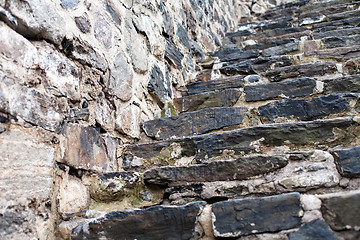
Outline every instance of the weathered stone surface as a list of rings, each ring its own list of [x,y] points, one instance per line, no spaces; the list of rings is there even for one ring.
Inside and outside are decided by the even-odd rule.
[[[245,86],[244,90],[245,94],[245,99],[247,102],[256,101],[285,97],[289,97],[291,98],[305,96],[309,96],[316,92],[316,82],[314,79],[306,78],[300,78],[298,79],[280,82],[276,82],[267,84],[251,85]]]
[[[129,33],[129,41],[126,43],[128,48],[130,57],[135,71],[141,74],[147,73],[148,69],[148,63],[149,61],[148,56],[148,52],[145,40],[144,39],[140,34],[139,35],[132,25],[127,32],[128,35]]]
[[[343,71],[348,74],[359,74],[360,72],[360,58],[356,58],[358,59],[353,59],[349,60],[343,64]]]
[[[322,39],[321,40],[325,48],[330,48],[345,47],[355,45],[359,45],[360,43],[360,33],[359,35],[347,36],[333,36],[335,37],[330,36]]]
[[[280,55],[291,52],[299,50],[299,43],[298,41],[294,41],[283,45],[276,46],[262,50],[262,56],[267,57],[273,56]]]
[[[228,88],[230,89],[225,89],[217,91],[201,93],[192,95],[184,96],[182,98],[174,99],[174,103],[177,109],[182,112],[193,111],[206,108],[219,107],[232,107],[238,100],[242,93],[241,89],[235,88]]]
[[[326,22],[328,21],[315,24],[312,27],[313,30],[314,28],[314,32],[324,32],[339,29],[343,28],[358,27],[360,26],[359,19],[360,21],[360,17],[353,17],[351,18],[337,20]]]
[[[278,46],[290,44],[294,44],[297,40],[293,38],[289,38],[291,39],[281,39],[270,41],[263,42],[251,41],[253,40],[247,41],[252,44],[247,44],[247,42],[243,42],[242,45],[244,49],[255,49],[262,50]]]
[[[300,196],[297,192],[275,196],[259,198],[254,198],[221,202],[216,203],[212,205],[214,235],[217,237],[236,237],[250,234],[266,232],[274,232],[295,227],[301,220],[300,213],[301,211]]]
[[[226,108],[208,108],[193,112],[185,113],[180,114],[180,115],[167,118],[156,119],[151,121],[148,121],[143,124],[143,128],[148,137],[156,137],[156,139],[165,139],[173,137],[178,137],[202,134],[214,130],[229,126],[237,125],[241,124],[247,113],[248,108],[242,107],[230,107]]]
[[[231,77],[214,80],[205,81],[201,81],[190,83],[186,85],[187,90],[186,94],[189,95],[213,91],[230,88],[239,88],[244,86],[244,76],[239,75],[237,76]]]
[[[161,69],[156,65],[153,65],[152,68],[149,81],[147,88],[155,97],[161,104],[165,104],[165,103],[167,99],[171,99],[172,93],[171,85],[168,79],[165,78],[163,73]]]
[[[165,55],[165,59],[169,61],[171,63],[178,68],[182,69],[182,60],[184,57],[184,56],[174,43],[169,39],[166,38]]]
[[[342,112],[348,110],[349,110],[350,106],[347,101],[347,97],[354,98],[356,99],[356,96],[339,94],[334,94],[325,96],[308,99],[286,99],[269,103],[265,105],[258,108],[259,115],[264,117],[271,121],[275,121],[278,117],[294,117],[301,120],[310,120],[319,117]]]
[[[331,74],[337,72],[337,68],[335,63],[327,62],[323,63],[309,63],[300,65],[280,67],[272,70],[267,71],[264,75],[266,77],[270,79],[270,81],[280,81],[288,78],[303,77],[321,76],[327,74]]]
[[[61,6],[63,7],[67,10],[71,10],[75,9],[78,5],[79,4],[79,0],[61,0]]]
[[[171,183],[180,184],[188,182],[211,182],[218,181],[241,180],[258,175],[271,172],[283,167],[287,165],[287,158],[284,156],[267,156],[259,155],[257,156],[245,157],[230,161],[219,161],[184,167],[164,167],[151,169],[144,173],[144,181],[148,182],[148,183],[164,185]]]
[[[241,62],[228,65],[226,65],[220,69],[220,72],[226,75],[230,75],[241,74],[245,75],[254,74],[258,74],[267,71],[272,66],[282,67],[285,66],[290,66],[292,63],[292,59],[288,56],[284,56],[276,57],[278,56],[274,57],[269,57],[253,59],[242,61]]]
[[[328,94],[329,93],[343,93],[348,92],[359,93],[360,91],[360,73],[356,75],[348,76],[341,78],[336,79],[324,80],[324,92]]]
[[[25,239],[30,238],[43,239],[47,238],[44,228],[51,228],[50,212],[46,205],[50,200],[52,188],[55,149],[52,145],[45,142],[49,139],[43,139],[44,132],[30,129],[12,128],[0,134],[0,150],[1,154],[0,159],[1,164],[0,169],[1,172],[0,177],[0,210],[1,214],[0,219],[0,239]]]
[[[270,124],[224,132],[188,137],[181,139],[175,139],[153,143],[130,145],[125,146],[124,151],[130,156],[145,159],[153,158],[158,156],[162,150],[174,143],[180,144],[182,148],[181,155],[187,157],[194,156],[198,161],[202,161],[206,156],[210,158],[221,155],[225,149],[234,151],[234,155],[242,152],[248,153],[257,149],[261,151],[262,147],[280,146],[286,143],[293,147],[304,145],[325,145],[332,147],[341,144],[346,146],[360,140],[356,140],[357,136],[356,130],[349,131],[346,129],[355,129],[360,126],[351,118],[339,118],[329,120],[320,120],[308,122],[298,122],[275,124]]]
[[[335,150],[333,154],[338,164],[339,171],[342,176],[349,177],[360,177],[360,146],[355,147],[347,149]]]
[[[161,206],[155,206],[145,209],[139,210],[117,211],[108,213],[103,217],[79,226],[73,230],[72,239],[98,239],[102,238],[111,239],[145,239],[154,240],[163,239],[165,235],[167,240],[184,239],[195,239],[201,236],[197,231],[196,226],[197,217],[206,203],[204,202],[195,202],[184,206],[171,207]]]
[[[65,138],[62,141],[63,150],[62,157],[58,162],[63,163],[76,169],[82,169],[96,171],[106,171],[117,170],[112,168],[114,165],[108,159],[106,147],[104,139],[101,136],[95,129],[91,127],[74,124],[67,124],[63,130],[63,134]]]
[[[179,40],[185,47],[189,49],[191,48],[189,43],[189,39],[187,33],[187,32],[183,26],[179,23],[176,23],[176,27],[177,31],[175,32],[178,34],[176,34]]]
[[[60,15],[54,2],[42,0],[35,0],[29,1],[27,0],[23,1],[18,0],[9,2],[8,8],[18,21],[19,25],[17,30],[24,36],[31,39],[37,38],[50,40],[59,46],[65,34],[66,28],[63,26],[67,24],[66,23],[65,19]]]
[[[41,93],[34,89],[23,86],[18,86],[14,80],[4,76],[0,70],[0,109],[13,115],[18,116],[22,118],[26,121],[32,124],[40,126],[47,130],[54,131],[58,130],[64,118],[57,104],[56,100],[48,96]]]
[[[358,27],[356,28],[341,29],[337,30],[329,31],[317,33],[312,34],[313,39],[321,39],[327,37],[338,37],[354,35],[360,34],[360,27]]]
[[[123,109],[118,109],[118,110],[116,118],[116,130],[129,136],[135,138],[139,138],[140,136],[140,115],[141,111],[139,107],[135,105],[131,105]]]
[[[86,17],[81,16],[79,17],[75,17],[75,21],[76,25],[82,33],[86,33],[90,32],[91,25],[89,21]]]
[[[120,100],[124,101],[128,101],[131,99],[133,91],[133,74],[132,70],[123,53],[118,53],[115,58],[113,62],[113,64],[111,68],[111,73],[109,79],[109,88]]]
[[[298,231],[290,233],[288,236],[289,240],[310,239],[315,239],[313,240],[319,239],[336,240],[338,239],[334,233],[326,223],[325,221],[319,219],[308,223],[306,223],[301,226]]]
[[[305,53],[307,54],[305,55],[316,56],[321,59],[334,59],[338,61],[344,61],[355,58],[359,58],[360,56],[360,45],[354,45],[356,46],[346,47],[339,47],[330,49],[320,50]]]
[[[353,193],[347,195],[330,197],[322,200],[322,204],[321,211],[325,220],[329,224],[332,229],[337,230],[348,230],[352,229],[354,230],[358,230],[360,226],[359,218],[360,210],[360,193]]]
[[[223,54],[218,54],[214,55],[217,56],[221,62],[231,62],[244,60],[258,57],[260,55],[259,50],[248,50],[244,51],[235,49],[231,52],[227,51],[227,53]]]
[[[88,109],[70,109],[70,110],[67,114],[67,119],[65,119],[69,122],[76,122],[80,120],[84,121],[88,121],[89,117],[90,114]]]
[[[94,32],[95,38],[103,44],[108,49],[112,47],[112,36],[113,34],[111,28],[109,24],[103,16],[99,15],[97,15],[94,24]]]

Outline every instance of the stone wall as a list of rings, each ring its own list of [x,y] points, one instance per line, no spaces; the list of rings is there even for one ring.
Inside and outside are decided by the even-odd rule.
[[[97,189],[88,190],[93,180],[79,180],[82,174],[92,172],[105,173],[123,170],[123,163],[117,160],[117,150],[125,143],[132,143],[144,138],[141,125],[144,121],[171,114],[167,107],[183,85],[195,77],[195,72],[199,70],[198,62],[204,59],[207,52],[215,50],[226,32],[234,29],[241,17],[240,9],[235,0],[177,1],[104,0],[100,1],[78,0],[0,0],[0,7],[0,166],[0,230],[0,239],[54,239],[60,213],[79,211],[90,207],[90,194]]]

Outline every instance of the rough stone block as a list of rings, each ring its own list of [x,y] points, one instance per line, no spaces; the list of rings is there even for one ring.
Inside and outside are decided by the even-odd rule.
[[[197,94],[212,91],[220,90],[230,88],[239,88],[244,86],[244,76],[239,75],[241,76],[237,76],[225,78],[214,80],[205,81],[201,81],[190,83],[186,85],[187,90],[186,94],[189,95]]]
[[[356,99],[358,97],[350,95],[334,94],[325,96],[308,99],[286,99],[269,103],[265,105],[258,108],[259,115],[271,121],[275,121],[278,117],[294,117],[301,120],[310,120],[319,117],[342,112],[348,110],[349,110],[350,106],[347,101],[348,97]]]
[[[327,62],[323,63],[309,63],[300,65],[280,67],[272,70],[267,71],[264,75],[265,77],[269,78],[270,81],[280,81],[288,78],[303,77],[322,76],[326,74],[331,74],[337,72],[337,68],[335,63]]]
[[[201,93],[187,96],[183,96],[182,98],[174,99],[174,103],[177,109],[182,112],[193,111],[206,108],[223,107],[231,107],[237,102],[243,92],[237,88],[231,88],[229,89],[225,89],[217,91]]]
[[[334,233],[326,223],[325,221],[319,219],[308,223],[306,223],[301,226],[298,231],[288,234],[289,240],[310,239],[319,239],[334,240],[338,240],[338,239]]]
[[[283,54],[299,50],[299,43],[296,39],[296,41],[282,45],[276,46],[262,50],[262,56],[267,57],[279,55],[283,55]]]
[[[248,108],[240,107],[231,107],[227,108],[208,108],[193,112],[185,113],[176,116],[148,121],[143,124],[143,128],[147,136],[156,138],[157,139],[165,139],[173,137],[178,137],[201,134],[214,130],[229,126],[237,125],[241,124],[247,113]]]
[[[219,161],[184,167],[164,167],[151,169],[144,173],[144,181],[149,183],[162,185],[172,183],[179,185],[179,184],[189,182],[211,182],[218,181],[241,180],[258,175],[271,172],[283,167],[287,165],[287,158],[284,156],[268,156],[258,155],[260,156],[245,157],[230,161]]]
[[[360,146],[357,146],[357,147],[345,149],[337,150],[333,151],[333,154],[338,164],[339,171],[342,176],[349,177],[360,177]]]
[[[160,103],[161,104],[165,104],[166,101],[172,97],[172,92],[171,85],[168,79],[165,79],[164,75],[160,68],[156,65],[153,65],[152,68],[149,81],[147,88]]]
[[[305,53],[310,56],[316,56],[321,59],[334,59],[338,61],[346,61],[355,58],[359,58],[360,56],[360,45],[355,46],[331,48],[332,49],[319,50]]]
[[[315,40],[324,38],[329,37],[338,37],[354,35],[360,34],[360,27],[356,27],[358,28],[353,28],[341,29],[329,31],[317,33],[312,34],[313,39],[315,39]]]
[[[89,222],[79,226],[73,230],[72,239],[99,239],[103,238],[110,239],[141,239],[156,240],[165,238],[170,240],[187,239],[195,239],[199,238],[201,233],[197,232],[196,223],[198,216],[206,203],[204,202],[195,202],[184,206],[155,206],[139,210],[135,210],[117,211],[108,213],[103,217]]]
[[[275,83],[252,85],[245,86],[244,90],[245,94],[245,100],[248,102],[265,100],[283,97],[289,97],[291,98],[305,96],[309,96],[316,92],[316,82],[314,79],[306,78],[300,78],[298,79],[292,80]]]
[[[360,33],[359,35],[347,36],[346,35],[342,36],[332,36],[326,37],[322,39],[321,40],[325,48],[330,48],[345,47],[355,45],[359,45],[360,43]]]
[[[301,219],[300,215],[302,210],[300,203],[300,194],[296,193],[291,193],[275,196],[259,198],[254,198],[221,202],[216,203],[212,205],[214,235],[217,237],[235,237],[264,232],[276,232],[282,230],[293,228],[300,223]]]
[[[139,138],[140,136],[140,115],[141,111],[139,107],[135,105],[131,105],[122,110],[118,111],[116,119],[116,130],[129,136],[135,138]]]
[[[166,38],[165,55],[165,59],[166,59],[171,63],[178,68],[182,69],[182,60],[184,57],[184,56],[174,43],[169,39]]]
[[[342,230],[358,230],[360,226],[359,215],[360,217],[360,193],[349,193],[342,196],[335,196],[322,199],[322,204],[321,211],[325,220],[329,224],[331,228],[337,231]]]
[[[347,76],[342,78],[326,80],[324,82],[324,92],[328,94],[329,93],[343,93],[348,92],[359,93],[360,91],[360,74],[356,74],[358,75]]]

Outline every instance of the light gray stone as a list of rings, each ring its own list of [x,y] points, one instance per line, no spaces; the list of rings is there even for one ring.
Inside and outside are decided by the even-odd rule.
[[[116,119],[116,130],[129,136],[135,138],[139,138],[140,136],[140,114],[141,112],[139,107],[135,105],[131,105],[122,110],[118,108]]]
[[[148,53],[146,43],[143,37],[139,34],[136,31],[132,26],[127,33],[130,35],[129,40],[130,40],[127,44],[127,49],[128,47],[130,57],[135,71],[142,74],[146,72],[148,69]]]
[[[94,34],[96,39],[103,43],[105,47],[109,49],[110,48],[112,47],[112,32],[111,28],[109,24],[104,17],[101,16],[100,13],[99,13],[95,21],[94,26]]]

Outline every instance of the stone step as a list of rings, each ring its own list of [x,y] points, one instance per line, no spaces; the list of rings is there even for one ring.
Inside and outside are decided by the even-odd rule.
[[[359,20],[360,22],[360,17],[354,17],[352,18],[348,18],[340,20],[336,20],[328,22],[322,22],[311,25],[314,32],[324,32],[334,30],[338,30],[342,28],[352,28],[359,27],[360,25]]]
[[[186,136],[203,134],[215,130],[231,126],[240,125],[243,121],[247,114],[248,108],[242,107],[222,107],[218,108],[208,108],[197,111],[179,114],[181,115],[166,118],[162,118],[144,122],[143,128],[147,136],[161,140],[171,138],[176,138]]]
[[[223,107],[230,107],[234,106],[242,94],[242,91],[238,88],[229,88],[213,91],[201,93],[189,95],[185,95],[181,98],[174,99],[174,104],[176,108],[179,112],[183,112],[194,111],[206,108]]]
[[[325,94],[334,93],[342,93],[349,92],[356,93],[360,93],[360,74],[355,74],[357,75],[353,75],[342,77],[343,78],[330,79],[324,80],[324,92]]]
[[[334,150],[332,153],[334,155],[339,171],[342,176],[352,178],[356,177],[360,177],[360,146],[357,146],[357,147],[345,149]]]
[[[316,40],[328,37],[341,37],[345,36],[356,35],[360,34],[360,27],[355,27],[357,28],[352,28],[333,30],[324,32],[314,33],[312,34],[312,38]]]
[[[125,145],[118,151],[119,161],[127,164],[129,169],[146,169],[151,166],[176,165],[181,165],[193,163],[200,163],[214,159],[220,156],[236,156],[251,153],[264,153],[277,146],[287,145],[290,149],[305,148],[313,146],[320,146],[323,148],[333,147],[339,145],[346,147],[350,147],[355,143],[359,141],[359,125],[358,116],[302,122],[294,122],[267,124],[251,127],[221,132],[188,137],[172,139],[150,143]]]
[[[330,49],[328,48],[347,47],[355,45],[360,45],[360,34],[356,35],[348,36],[333,36],[325,37],[320,39],[324,47],[325,48]]]
[[[350,115],[349,113],[355,114],[360,112],[360,108],[356,107],[360,104],[359,99],[359,94],[332,94],[330,95],[324,96],[307,99],[285,99],[277,101],[272,102],[262,106],[258,107],[258,114],[263,122],[276,122],[284,118],[300,120],[312,120],[317,119],[321,117],[329,117],[333,114],[341,114],[339,113]],[[350,105],[354,105],[353,107]]]
[[[353,59],[358,58],[360,57],[360,45],[352,45],[354,46],[345,47],[341,47],[328,49],[311,51],[305,53],[306,56],[315,56],[319,58],[320,59],[333,59],[337,61],[345,61]]]
[[[338,70],[336,64],[331,62],[318,62],[314,63],[309,63],[298,65],[279,67],[265,72],[264,75],[266,77],[272,82],[277,81],[281,81],[285,79],[299,77],[308,77],[321,76],[329,74],[334,74],[338,72]]]

